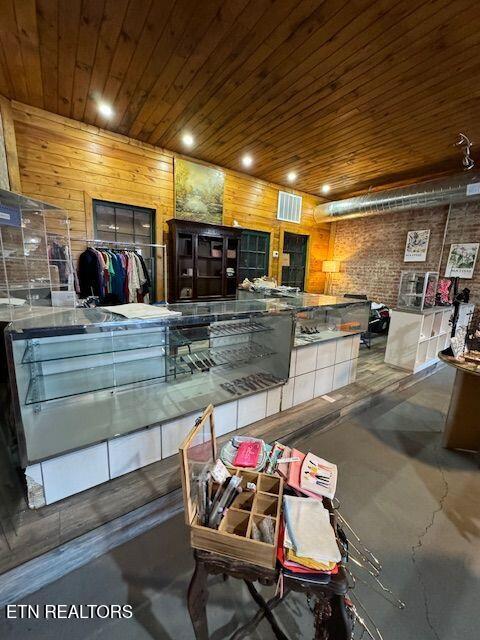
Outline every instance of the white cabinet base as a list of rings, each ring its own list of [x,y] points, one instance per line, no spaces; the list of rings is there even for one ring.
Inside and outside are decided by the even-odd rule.
[[[437,307],[437,308],[419,313],[397,310],[392,311],[391,319],[385,356],[385,362],[390,365],[406,371],[416,373],[438,362],[438,352],[443,350],[449,346],[450,338],[450,329],[449,320],[452,313],[452,307]]]

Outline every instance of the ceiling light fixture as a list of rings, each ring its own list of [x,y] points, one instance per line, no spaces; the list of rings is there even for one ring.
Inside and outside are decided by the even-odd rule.
[[[182,137],[182,141],[185,146],[190,148],[193,147],[194,143],[194,137],[189,133],[184,133]]]
[[[98,110],[101,115],[107,118],[108,118],[112,117],[114,113],[113,109],[109,104],[101,102],[98,106]]]
[[[287,174],[287,179],[289,182],[293,182],[296,180],[297,176],[296,172],[292,171]]]
[[[322,193],[327,194],[330,192],[331,188],[329,184],[323,184],[321,189],[322,191]]]
[[[247,154],[242,157],[242,162],[243,166],[247,168],[252,166],[253,162],[253,157]]]

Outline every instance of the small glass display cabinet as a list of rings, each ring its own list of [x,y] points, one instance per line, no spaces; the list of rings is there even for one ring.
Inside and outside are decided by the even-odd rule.
[[[397,305],[399,309],[410,309],[418,311],[435,307],[438,278],[438,272],[432,272],[402,271],[401,274],[400,285]]]
[[[172,305],[168,307],[182,315],[160,319],[128,320],[99,308],[62,311],[42,317],[15,321],[6,329],[6,340],[12,386],[16,391],[17,426],[23,465],[35,462],[202,409],[214,399],[219,404],[283,384],[288,378],[293,335],[293,316],[290,310],[271,309],[268,301],[253,300]]]

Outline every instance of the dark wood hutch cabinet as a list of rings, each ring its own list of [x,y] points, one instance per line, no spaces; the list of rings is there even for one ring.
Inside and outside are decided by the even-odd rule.
[[[241,230],[230,227],[195,222],[177,219],[167,220],[169,231],[168,242],[169,282],[168,301],[172,303],[200,300],[211,300],[235,297],[238,281],[239,246]]]

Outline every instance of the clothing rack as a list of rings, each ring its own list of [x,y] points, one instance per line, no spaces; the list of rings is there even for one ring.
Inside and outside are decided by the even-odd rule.
[[[161,249],[162,253],[163,271],[163,284],[164,300],[166,303],[168,299],[167,294],[167,269],[166,248],[165,244],[144,243],[134,242],[125,242],[97,239],[85,239],[86,245],[96,245],[115,248],[136,249],[140,249],[146,247],[157,249]]]

